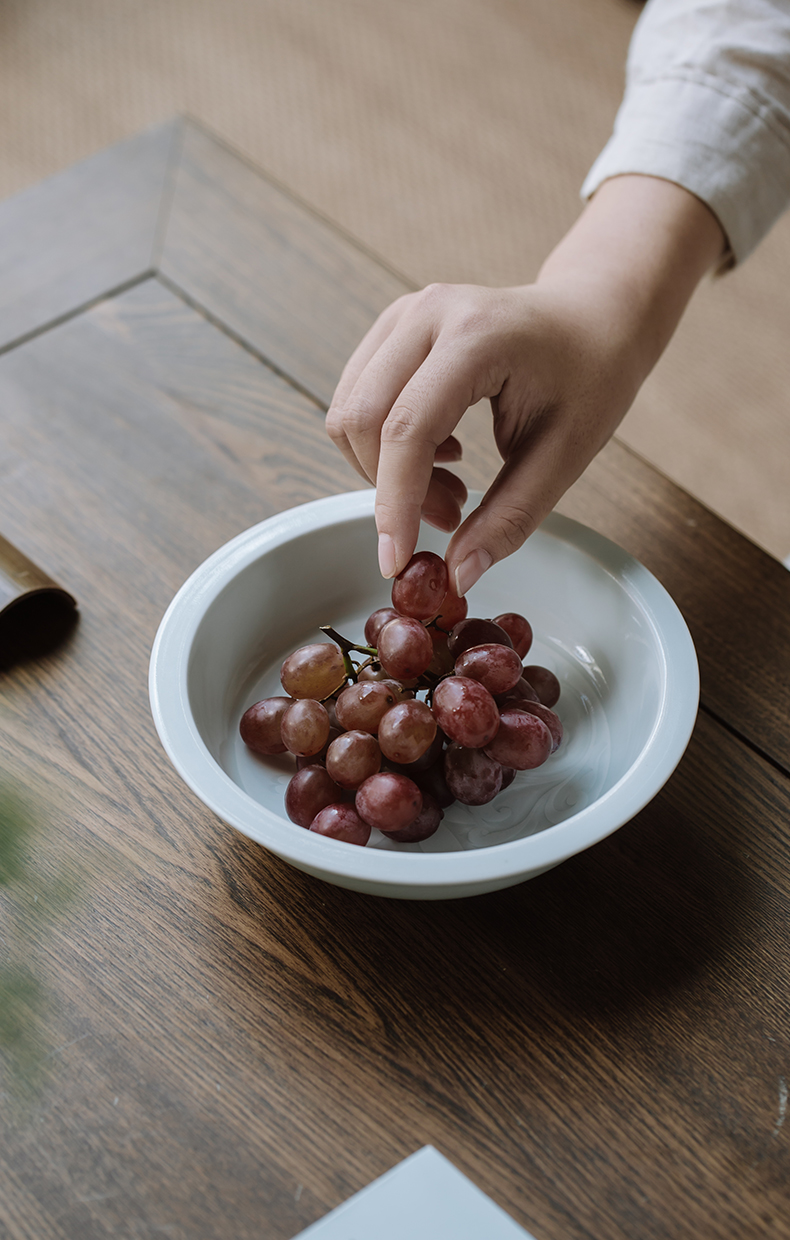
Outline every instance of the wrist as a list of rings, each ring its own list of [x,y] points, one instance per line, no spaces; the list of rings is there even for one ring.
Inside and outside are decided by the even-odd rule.
[[[632,362],[635,386],[641,384],[668,343],[697,285],[726,252],[726,238],[715,216],[701,200],[674,183],[650,176],[632,175],[613,178],[602,185],[574,225],[542,265],[536,284],[573,297],[580,310],[594,313],[605,326],[607,334]]]

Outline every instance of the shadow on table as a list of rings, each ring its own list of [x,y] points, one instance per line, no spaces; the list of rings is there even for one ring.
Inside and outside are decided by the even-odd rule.
[[[226,873],[233,873],[232,898],[254,916],[264,914],[269,927],[279,914],[307,927],[315,949],[327,956],[327,972],[339,971],[383,1008],[403,1009],[408,1004],[415,1031],[438,1005],[462,1002],[466,1013],[501,1008],[513,1018],[519,1010],[527,1014],[537,997],[564,1012],[612,1018],[683,989],[690,978],[706,973],[742,939],[753,914],[752,888],[757,878],[738,860],[740,824],[748,822],[749,790],[740,791],[733,771],[731,787],[712,766],[706,740],[693,740],[691,750],[669,784],[636,819],[596,846],[535,879],[498,893],[452,901],[392,901],[347,891],[300,873],[234,834],[225,838]]]

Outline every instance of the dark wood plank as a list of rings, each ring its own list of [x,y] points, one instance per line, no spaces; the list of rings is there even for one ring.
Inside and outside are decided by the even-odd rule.
[[[344,363],[379,311],[409,288],[404,281],[325,221],[192,122],[186,127],[160,268],[163,275],[321,401],[328,404]]]
[[[98,791],[84,787],[72,855],[90,881],[61,941],[47,945],[61,1054],[54,1060],[36,1121],[3,1146],[17,1181],[44,1206],[55,1236],[115,1235],[129,1216],[198,1237],[217,1236],[231,1207],[237,1235],[286,1238],[427,1140],[445,1152],[542,1240],[579,1237],[762,1234],[784,1235],[788,1146],[779,1119],[787,1056],[787,889],[766,878],[765,862],[777,862],[771,824],[790,810],[786,790],[735,744],[704,719],[687,761],[659,802],[610,842],[522,889],[456,906],[391,905],[322,886],[258,851],[192,804],[165,770],[151,770],[150,802],[139,804],[121,777]],[[126,824],[123,850],[106,818],[121,807]],[[96,863],[96,843],[115,850]],[[731,778],[717,778],[724,757]],[[50,743],[64,748],[51,724]]]
[[[689,751],[668,786],[637,819],[601,845],[518,889],[451,904],[384,902],[325,885],[292,869],[219,823],[184,787],[162,755],[147,708],[146,665],[153,633],[173,591],[196,563],[223,540],[271,511],[357,482],[325,447],[320,409],[151,280],[0,358],[0,387],[11,455],[0,496],[0,524],[81,598],[82,621],[67,646],[7,679],[0,728],[3,766],[37,793],[42,827],[31,846],[31,887],[15,912],[26,961],[38,971],[46,1001],[34,1034],[43,1081],[27,1112],[5,1112],[0,1153],[8,1240],[116,1237],[160,1229],[195,1240],[223,1237],[288,1239],[424,1142],[432,1142],[541,1240],[790,1234],[786,1205],[790,1150],[781,1101],[790,1061],[790,781],[708,717],[701,717]],[[41,908],[60,874],[78,876],[77,889],[61,909]]]
[[[104,294],[135,279],[155,265],[160,218],[165,207],[168,169],[182,124],[174,120],[122,142],[0,204],[0,349],[5,347]]]
[[[0,386],[5,404],[4,466],[8,474],[0,503],[0,523],[11,540],[27,553],[46,559],[48,569],[72,589],[86,615],[111,605],[124,576],[146,578],[169,562],[168,583],[157,602],[164,608],[168,595],[208,553],[242,529],[286,507],[326,494],[362,485],[358,477],[334,452],[325,434],[321,410],[286,381],[277,376],[151,278],[118,298],[103,301],[89,312],[0,358]],[[106,564],[88,549],[93,540],[100,546],[113,529],[113,551]],[[112,590],[107,597],[102,572],[112,572]]]
[[[558,510],[596,529],[632,553],[656,575],[678,604],[689,626],[700,660],[702,705],[790,773],[790,572],[615,438],[559,503]],[[490,417],[482,406],[470,411],[461,423],[460,436],[465,447],[466,462],[459,470],[469,485],[485,490],[501,465],[489,429]]]

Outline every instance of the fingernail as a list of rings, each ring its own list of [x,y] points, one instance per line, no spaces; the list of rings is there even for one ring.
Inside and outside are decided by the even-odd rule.
[[[379,535],[378,550],[378,556],[380,569],[382,576],[386,579],[390,579],[395,575],[396,565],[396,555],[394,542],[390,536],[386,534]]]
[[[494,559],[485,549],[477,549],[469,554],[455,570],[456,593],[462,598],[466,594],[492,564]]]

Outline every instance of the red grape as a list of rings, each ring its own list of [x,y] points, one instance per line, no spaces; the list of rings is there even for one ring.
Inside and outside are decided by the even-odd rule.
[[[289,818],[298,825],[308,828],[315,817],[326,805],[342,801],[343,791],[331,778],[323,766],[314,764],[297,771],[290,781],[285,794],[285,808]]]
[[[483,644],[496,643],[508,647],[512,646],[512,641],[506,631],[493,621],[477,618],[468,618],[455,625],[450,634],[448,641],[449,650],[454,659],[471,647]]]
[[[485,753],[501,765],[518,770],[534,769],[546,761],[551,752],[553,742],[551,733],[547,725],[535,715],[515,707],[509,707],[502,710],[499,730],[495,738],[485,746]]]
[[[521,677],[513,688],[502,694],[495,695],[495,699],[500,708],[505,705],[516,705],[522,702],[538,702],[538,696],[531,684],[526,680],[523,675]]]
[[[338,696],[335,709],[339,723],[344,729],[364,731],[376,735],[383,716],[399,701],[389,684],[379,681],[369,681],[348,685]]]
[[[281,727],[282,740],[290,752],[298,756],[312,756],[318,754],[327,744],[331,725],[328,713],[321,703],[311,698],[302,698],[294,701],[286,710],[282,718]]]
[[[366,622],[364,630],[365,641],[368,646],[372,647],[376,647],[378,643],[378,636],[383,625],[392,619],[396,618],[400,613],[392,607],[385,607],[376,610],[371,614]]]
[[[357,675],[357,683],[362,682],[374,682],[388,680],[388,675],[378,661],[371,658],[360,666]]]
[[[397,702],[414,696],[411,690],[417,683],[417,679],[404,680],[394,679],[387,673],[378,661],[372,660],[360,666],[357,676],[357,683],[379,682],[387,684],[392,690]]]
[[[476,680],[460,676],[450,676],[438,684],[433,695],[433,711],[438,724],[450,740],[470,748],[482,748],[495,737],[499,724],[499,709],[487,689]]]
[[[507,632],[520,659],[523,659],[531,647],[533,639],[533,630],[528,620],[518,613],[508,612],[495,617],[493,622],[497,624]]]
[[[515,649],[498,644],[490,643],[471,647],[462,652],[455,661],[455,674],[463,676],[467,676],[478,681],[486,687],[492,695],[503,693],[515,686],[522,675],[522,664]]]
[[[326,756],[326,770],[334,781],[345,789],[356,790],[369,777],[379,771],[381,763],[381,750],[374,736],[365,731],[352,730],[344,732],[331,743]]]
[[[244,712],[239,725],[241,738],[249,748],[261,755],[272,755],[285,753],[287,748],[281,737],[281,723],[284,713],[293,702],[292,698],[279,696],[264,699],[252,705]]]
[[[466,597],[459,597],[455,591],[451,581],[435,622],[436,626],[447,634],[461,621],[467,617],[468,611],[468,601]]]
[[[392,590],[392,604],[399,614],[423,621],[431,620],[438,612],[447,592],[449,581],[447,566],[441,557],[429,551],[422,551],[413,555],[407,565],[393,581]]]
[[[422,792],[424,797],[428,795],[435,799],[442,809],[449,807],[456,799],[453,793],[449,790],[444,773],[444,753],[442,752],[434,763],[427,768],[415,770],[411,776]]]
[[[385,684],[392,689],[397,701],[401,701],[412,700],[415,695],[411,688],[416,685],[416,681],[411,681],[403,682],[391,679],[380,682]]]
[[[336,840],[361,846],[366,845],[371,834],[371,827],[361,819],[352,804],[334,803],[323,808],[315,817],[309,829],[314,832]]]
[[[555,712],[539,702],[521,702],[512,704],[520,709],[535,715],[546,723],[552,736],[552,753],[556,751],[563,738],[563,725]]]
[[[368,778],[357,791],[355,802],[357,811],[366,822],[385,831],[397,831],[407,827],[421,812],[423,801],[422,794],[416,784],[406,776],[390,772],[381,772]]]
[[[447,739],[437,724],[434,739],[420,757],[411,762],[403,772],[416,780],[415,772],[427,769],[441,758]]]
[[[314,643],[298,649],[286,658],[281,668],[281,680],[284,690],[294,698],[313,698],[321,700],[333,694],[345,681],[347,677],[341,650],[333,643]]]
[[[560,693],[560,683],[556,675],[547,668],[537,665],[530,665],[523,668],[523,675],[534,689],[540,702],[545,706],[549,708],[553,707],[559,699]]]
[[[445,752],[444,761],[444,774],[449,790],[462,804],[481,805],[490,802],[501,790],[503,779],[503,770],[501,765],[480,749],[470,749],[457,744],[451,744]]]
[[[452,672],[454,667],[454,660],[449,651],[447,633],[437,628],[431,627],[428,629],[433,645],[433,656],[427,672],[439,678]]]
[[[379,661],[391,677],[400,680],[409,680],[420,676],[428,667],[433,656],[433,646],[429,632],[421,622],[411,617],[401,616],[386,623],[380,631],[378,651]]]
[[[401,843],[409,843],[420,842],[428,838],[436,832],[443,816],[443,811],[435,799],[429,795],[423,794],[423,808],[413,822],[406,827],[396,831],[383,831],[384,836]]]
[[[342,729],[330,725],[329,735],[326,743],[323,748],[313,755],[295,755],[296,759],[296,766],[297,770],[301,769],[306,766],[318,763],[325,766],[325,760],[328,749],[332,741],[342,734]]]
[[[436,737],[437,725],[434,715],[426,704],[416,700],[401,703],[395,706],[383,717],[379,729],[379,744],[384,755],[392,761],[401,764],[409,764],[421,758],[429,748]]]

